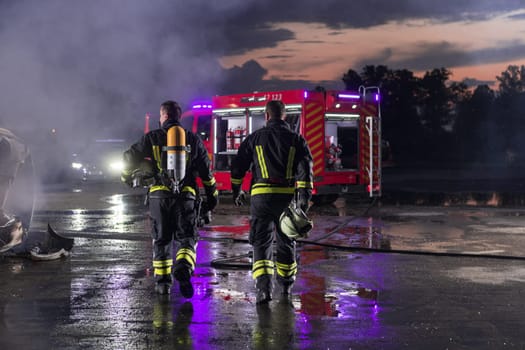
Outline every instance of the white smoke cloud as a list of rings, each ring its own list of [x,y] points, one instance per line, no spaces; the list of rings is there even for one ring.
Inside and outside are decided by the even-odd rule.
[[[0,125],[15,131],[33,145],[33,151],[55,157],[64,155],[52,154],[58,147],[46,151],[38,148],[48,143],[63,146],[65,154],[69,145],[98,137],[119,137],[142,129],[144,113],[149,112],[158,113],[158,107],[165,99],[174,99],[185,105],[194,98],[213,95],[215,88],[221,81],[224,71],[218,63],[219,52],[209,49],[206,22],[207,13],[200,10],[207,6],[204,1],[192,1],[191,8],[179,1],[157,0],[152,2],[115,0],[68,1],[64,0],[29,1],[0,1]],[[242,2],[229,1],[222,5],[217,1],[211,8],[216,14],[225,13],[233,14],[232,8],[242,8]],[[220,33],[213,33],[219,39]]]

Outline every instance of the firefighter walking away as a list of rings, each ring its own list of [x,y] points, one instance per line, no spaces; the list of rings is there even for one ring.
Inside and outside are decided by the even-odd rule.
[[[150,218],[152,223],[153,255],[153,265],[155,284],[155,291],[159,294],[169,294],[174,278],[178,281],[181,294],[186,298],[192,298],[194,290],[190,280],[196,266],[197,226],[197,208],[199,192],[196,181],[196,175],[200,177],[203,183],[206,196],[205,208],[210,211],[214,209],[218,202],[218,192],[216,188],[215,179],[211,171],[207,152],[200,138],[190,131],[183,129],[180,123],[181,109],[175,101],[165,101],[160,108],[160,128],[149,132],[124,152],[125,169],[122,173],[122,181],[133,187],[149,186],[147,197]]]
[[[244,194],[241,189],[243,178],[248,170],[252,170],[252,180],[250,192],[250,226],[249,241],[253,249],[252,276],[255,281],[256,297],[256,304],[265,304],[272,300],[274,270],[276,270],[276,280],[280,287],[281,298],[288,299],[297,274],[296,249],[296,238],[306,235],[313,225],[306,215],[313,185],[312,164],[313,164],[311,152],[304,138],[291,130],[285,120],[285,104],[280,101],[274,100],[267,103],[265,109],[266,126],[253,132],[241,143],[236,156],[232,162],[231,179],[234,203],[238,206],[243,204]],[[274,263],[273,250],[274,238],[276,242],[276,254]],[[296,220],[301,218],[306,219],[300,222]],[[298,211],[301,215],[297,216]]]

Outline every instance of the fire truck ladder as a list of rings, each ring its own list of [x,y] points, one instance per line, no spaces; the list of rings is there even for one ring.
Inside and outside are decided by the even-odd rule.
[[[370,154],[369,159],[369,163],[367,169],[369,180],[369,197],[377,197],[381,196],[381,189],[382,191],[381,180],[382,176],[381,171],[381,127],[380,106],[379,101],[379,87],[360,87],[359,90],[364,101],[370,90],[374,90],[378,104],[377,105],[377,115],[375,124],[374,122],[374,116],[366,116],[366,129],[368,133],[369,149]]]

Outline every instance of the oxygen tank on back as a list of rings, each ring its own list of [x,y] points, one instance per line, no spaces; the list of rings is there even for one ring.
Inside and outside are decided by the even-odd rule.
[[[167,133],[167,145],[166,149],[167,153],[167,166],[168,174],[174,185],[174,191],[178,192],[180,184],[184,178],[186,173],[186,159],[187,155],[186,136],[185,130],[180,126],[172,126]]]

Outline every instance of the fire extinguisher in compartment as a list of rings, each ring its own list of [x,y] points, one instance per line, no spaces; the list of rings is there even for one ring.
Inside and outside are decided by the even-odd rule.
[[[242,143],[246,137],[247,135],[247,129],[243,128],[241,128],[240,141]]]
[[[226,135],[226,145],[227,151],[230,151],[234,149],[234,133],[232,129],[231,128],[227,130]]]
[[[234,132],[234,147],[232,147],[236,150],[238,149],[241,143],[242,128],[240,126],[236,128]]]

